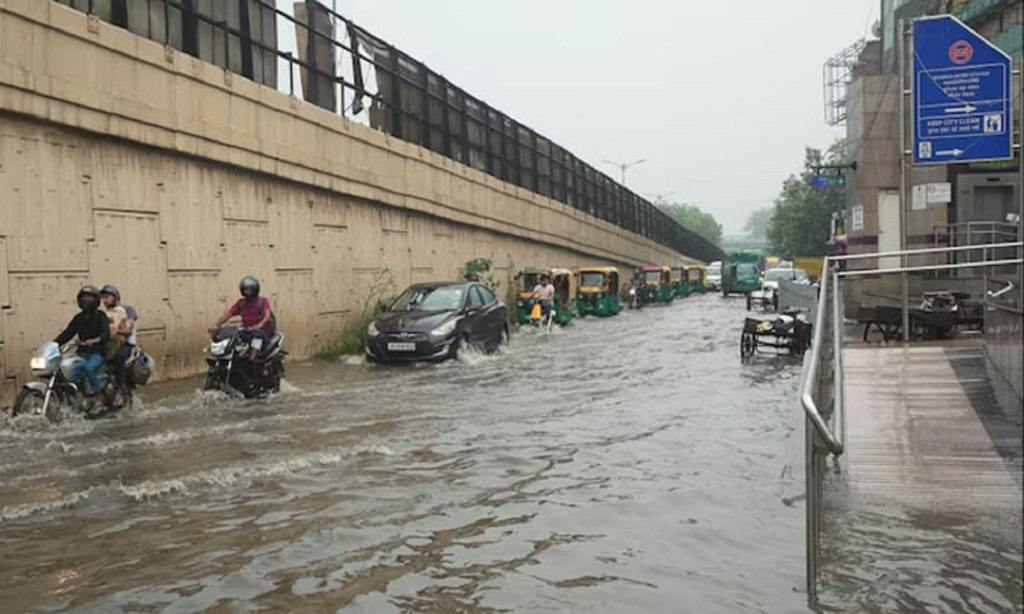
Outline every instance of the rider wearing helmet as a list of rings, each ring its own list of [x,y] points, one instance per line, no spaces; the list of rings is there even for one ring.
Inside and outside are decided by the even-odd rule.
[[[63,346],[77,336],[78,340],[77,354],[85,360],[85,368],[92,395],[99,392],[105,383],[100,371],[105,361],[107,343],[110,337],[110,329],[107,315],[99,310],[100,302],[100,292],[95,286],[86,285],[78,292],[77,301],[80,311],[70,322],[64,331],[55,338],[56,343]]]
[[[241,316],[243,331],[249,337],[250,349],[249,360],[256,362],[263,347],[270,337],[271,304],[268,299],[260,296],[260,282],[253,276],[246,276],[239,282],[239,290],[242,297],[228,308],[224,313],[209,330],[211,334],[233,316]]]
[[[110,362],[112,371],[117,387],[113,403],[115,407],[123,406],[123,396],[121,390],[125,383],[125,364],[131,351],[130,340],[134,335],[134,326],[136,317],[133,310],[129,313],[129,308],[120,304],[120,294],[118,288],[110,283],[101,288],[100,294],[103,305],[103,310],[108,317],[111,338],[108,343],[107,358]]]

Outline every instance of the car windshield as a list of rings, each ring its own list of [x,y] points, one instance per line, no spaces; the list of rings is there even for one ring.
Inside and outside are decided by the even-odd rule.
[[[583,273],[580,278],[580,286],[599,287],[603,287],[604,283],[604,274],[595,272],[593,273]]]
[[[391,311],[452,311],[457,310],[461,307],[466,287],[459,285],[451,286],[423,287],[413,287],[408,289],[397,298],[391,307]]]
[[[743,263],[736,266],[737,275],[746,276],[754,276],[758,274],[758,269],[756,265],[749,263]]]
[[[774,281],[791,280],[795,279],[795,274],[793,269],[771,269],[766,274],[766,281]]]
[[[712,266],[708,268],[707,273],[710,276],[721,276],[721,266]]]
[[[794,279],[800,281],[807,280],[808,276],[807,272],[801,269],[794,269]]]

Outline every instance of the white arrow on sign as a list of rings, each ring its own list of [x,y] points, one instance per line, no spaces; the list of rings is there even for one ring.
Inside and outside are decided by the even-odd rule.
[[[970,113],[977,110],[978,108],[969,104],[962,107],[949,108],[945,109],[945,113],[949,114],[952,113]]]
[[[950,156],[957,157],[965,151],[955,148],[956,149],[939,151],[935,152],[937,156]]]

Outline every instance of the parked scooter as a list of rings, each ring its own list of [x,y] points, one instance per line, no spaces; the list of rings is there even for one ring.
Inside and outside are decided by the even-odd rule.
[[[284,348],[284,335],[278,331],[264,347],[257,361],[250,361],[250,346],[248,340],[238,327],[231,325],[222,325],[213,334],[207,350],[208,371],[203,390],[234,391],[241,394],[246,398],[253,398],[279,392],[284,372],[283,359],[287,353]]]
[[[95,397],[86,393],[88,386],[85,367],[86,361],[71,350],[74,344],[68,344],[62,347],[51,341],[40,346],[31,358],[30,367],[38,380],[26,383],[16,398],[12,412],[14,416],[37,415],[44,416],[54,423],[60,420],[63,407],[92,418],[131,407],[134,386],[145,384],[150,372],[149,358],[136,347],[126,363],[125,376],[126,382],[120,388],[124,403],[118,407],[113,404],[117,391],[106,366],[103,371],[107,381],[101,390],[94,392],[103,400],[99,410],[94,409]]]

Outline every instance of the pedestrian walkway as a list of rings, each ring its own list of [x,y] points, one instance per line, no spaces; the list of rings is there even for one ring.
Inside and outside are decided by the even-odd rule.
[[[999,408],[993,397],[981,339],[965,343],[919,344],[904,347],[848,346],[844,351],[845,393],[848,433],[841,473],[828,475],[825,487],[825,516],[822,534],[822,603],[839,612],[1016,612],[1022,606],[1022,437],[1020,408]]]
[[[927,506],[930,510],[967,507],[1021,507],[1022,449],[1021,411],[999,407],[992,394],[986,370],[984,347],[979,343],[886,347],[857,347],[845,349],[846,397],[849,433],[846,458],[846,479],[852,495],[887,498],[909,506]]]

